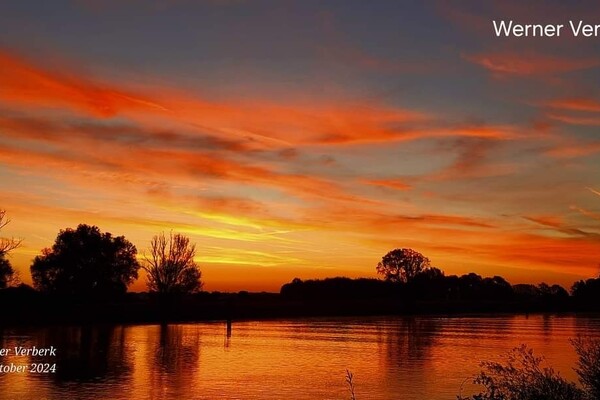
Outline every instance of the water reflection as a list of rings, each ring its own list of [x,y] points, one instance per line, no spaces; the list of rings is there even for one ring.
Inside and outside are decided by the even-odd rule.
[[[192,325],[162,325],[150,332],[147,358],[153,360],[152,365],[147,366],[147,371],[140,370],[149,374],[147,381],[151,397],[180,399],[188,398],[193,387],[193,383],[199,370],[201,341],[199,329]]]
[[[226,323],[226,330],[224,342],[224,348],[227,349],[229,348],[231,340],[232,332],[232,322],[231,320],[227,320]]]
[[[478,372],[480,360],[492,360],[520,343],[526,343],[542,354],[569,379],[576,358],[568,339],[579,335],[599,335],[600,317],[549,317],[534,315],[527,317],[522,316],[447,318],[348,318],[236,323],[234,341],[226,324],[196,324],[149,326],[96,326],[0,329],[0,346],[7,348],[18,346],[58,347],[58,357],[36,357],[35,362],[57,362],[57,373],[53,375],[0,374],[0,393],[10,393],[14,400],[37,398],[56,399],[161,399],[194,400],[215,398],[264,400],[285,398],[306,399],[347,398],[344,376],[346,367],[355,374],[358,398],[379,399],[401,398],[405,400],[429,399],[438,400],[455,398],[464,379]],[[0,362],[30,362],[33,358],[3,357]]]
[[[172,374],[179,372],[184,366],[186,370],[194,371],[198,366],[200,343],[200,333],[196,330],[189,331],[185,334],[183,325],[161,325],[159,329],[158,342],[154,352],[155,363],[160,367],[160,373]]]
[[[82,326],[78,327],[56,327],[35,329],[26,336],[18,330],[13,340],[8,344],[10,348],[17,346],[45,348],[53,347],[57,349],[56,356],[47,355],[38,357],[28,356],[25,362],[30,363],[48,363],[57,365],[56,373],[50,374],[31,374],[31,378],[46,379],[50,377],[59,382],[125,381],[130,379],[133,369],[131,353],[133,346],[128,341],[126,328],[119,326],[115,327],[107,326]]]
[[[440,319],[402,318],[396,325],[385,331],[384,335],[386,346],[386,360],[389,365],[403,369],[412,365],[416,371],[428,359],[430,348],[436,344],[436,337],[441,325]]]

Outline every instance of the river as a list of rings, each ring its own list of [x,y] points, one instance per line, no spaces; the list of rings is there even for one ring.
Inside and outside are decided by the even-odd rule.
[[[459,392],[469,394],[478,389],[470,384],[470,378],[480,370],[479,363],[483,360],[500,360],[504,353],[523,343],[531,347],[566,378],[577,379],[573,369],[577,357],[568,339],[581,335],[600,337],[600,316],[509,315],[492,317],[411,317],[331,318],[244,322],[234,322],[229,336],[224,323],[200,323],[169,325],[140,325],[0,328],[0,349],[7,349],[10,354],[0,357],[1,365],[56,365],[55,372],[0,372],[0,400],[42,399],[53,400],[86,399],[175,399],[350,399],[345,377],[347,369],[354,374],[356,399],[454,400]],[[56,356],[14,355],[15,347],[34,348],[56,348]]]

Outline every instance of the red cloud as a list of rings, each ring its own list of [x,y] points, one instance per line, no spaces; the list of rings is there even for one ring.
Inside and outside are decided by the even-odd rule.
[[[543,104],[548,107],[561,109],[565,110],[580,111],[596,112],[600,112],[600,102],[594,99],[586,98],[567,98],[546,102],[548,103]]]
[[[549,113],[545,115],[551,119],[572,125],[595,126],[600,126],[600,117],[581,116],[552,113]]]
[[[59,107],[67,107],[99,117],[108,117],[117,114],[119,110],[126,108],[136,109],[145,108],[164,109],[151,99],[105,84],[81,77],[65,71],[61,72],[40,68],[12,54],[0,50],[0,85],[2,89],[0,93],[0,100],[12,104],[38,106],[54,108]]]
[[[512,138],[516,136],[514,128],[506,126],[457,126],[448,128],[444,121],[437,121],[425,112],[390,107],[373,102],[351,103],[314,101],[310,104],[300,103],[278,104],[258,99],[239,101],[215,101],[201,98],[169,88],[159,88],[133,89],[119,83],[106,83],[65,69],[59,72],[37,66],[26,60],[9,53],[0,51],[0,102],[9,108],[46,108],[67,110],[74,114],[100,119],[118,116],[137,122],[146,132],[155,131],[169,132],[176,129],[233,142],[244,142],[245,148],[266,149],[276,149],[310,145],[341,145],[415,140],[423,138],[456,136],[467,137]]]

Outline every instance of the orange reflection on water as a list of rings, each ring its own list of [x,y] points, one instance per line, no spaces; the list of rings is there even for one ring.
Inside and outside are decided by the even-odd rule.
[[[234,322],[229,339],[224,323],[148,326],[19,328],[0,331],[1,346],[56,346],[61,351],[55,360],[47,357],[41,361],[56,362],[59,370],[55,375],[0,375],[0,390],[19,398],[80,399],[310,399],[349,398],[343,377],[347,368],[354,373],[357,397],[373,399],[455,399],[464,381],[478,372],[480,360],[499,360],[504,353],[525,342],[568,379],[576,380],[573,370],[576,358],[568,340],[580,334],[599,336],[600,318],[565,316],[504,316],[500,317],[408,318],[342,318],[289,321]],[[471,393],[478,388],[465,384],[463,394]]]

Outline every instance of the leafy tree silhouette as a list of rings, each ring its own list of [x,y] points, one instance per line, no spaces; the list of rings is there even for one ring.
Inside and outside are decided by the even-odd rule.
[[[132,283],[138,276],[138,270],[140,266],[136,259],[137,251],[134,245],[121,236],[113,237],[111,233],[102,233],[98,227],[84,224],[80,224],[75,230],[69,228],[60,231],[52,248],[47,248],[42,251],[42,255],[35,258],[31,267],[32,280],[35,288],[41,291],[81,297],[100,297],[125,293],[128,285]]]
[[[407,248],[401,248],[390,251],[386,254],[378,264],[376,268],[378,273],[384,276],[386,280],[394,282],[407,282],[412,280],[417,275],[430,267],[430,260],[415,250]]]
[[[14,275],[14,271],[9,261],[4,257],[0,255],[0,289],[3,289],[7,287],[11,281]]]

